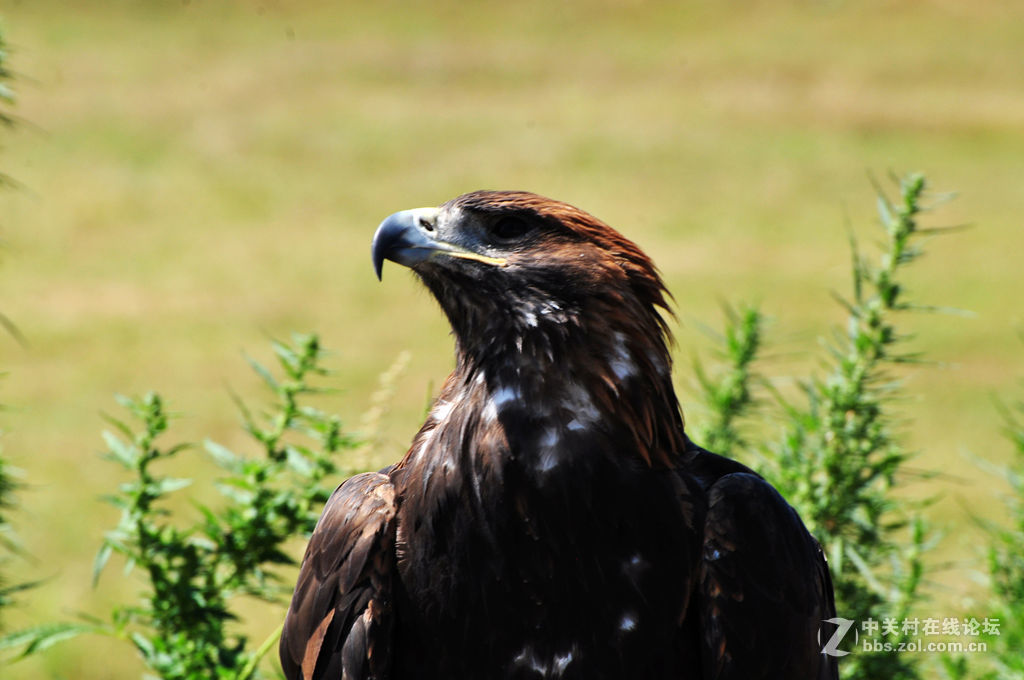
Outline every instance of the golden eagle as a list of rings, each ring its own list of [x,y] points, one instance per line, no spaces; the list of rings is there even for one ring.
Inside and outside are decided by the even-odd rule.
[[[379,278],[385,258],[411,268],[436,298],[453,327],[457,362],[403,460],[379,472],[355,475],[334,491],[309,542],[280,642],[281,659],[287,679],[476,680],[533,678],[630,679],[837,678],[835,660],[819,651],[818,627],[834,614],[832,586],[820,547],[776,490],[746,466],[702,449],[687,438],[672,382],[666,289],[650,258],[613,228],[573,206],[526,192],[479,191],[460,196],[437,208],[401,211],[385,219],[373,238],[372,259]]]

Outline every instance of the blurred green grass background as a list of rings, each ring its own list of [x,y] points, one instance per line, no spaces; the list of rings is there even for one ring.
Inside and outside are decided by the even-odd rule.
[[[373,452],[382,463],[398,458],[417,427],[429,393],[451,368],[451,343],[443,316],[408,273],[388,265],[383,286],[372,277],[368,245],[377,222],[395,209],[431,205],[476,188],[524,188],[577,204],[619,228],[655,257],[675,294],[679,315],[677,376],[684,409],[697,419],[689,358],[709,344],[698,327],[719,322],[721,301],[753,300],[773,317],[766,375],[800,375],[813,366],[819,338],[843,317],[829,293],[848,290],[848,229],[870,247],[875,227],[870,172],[923,170],[937,187],[961,194],[930,221],[935,225],[972,222],[976,229],[929,243],[929,256],[910,271],[915,300],[973,310],[975,317],[908,315],[913,347],[943,364],[908,371],[902,417],[919,466],[945,475],[907,488],[912,495],[943,494],[928,516],[947,534],[934,560],[953,564],[933,574],[934,616],[953,616],[983,592],[976,582],[984,541],[968,514],[999,517],[1001,486],[965,455],[999,461],[1009,452],[991,396],[1019,394],[1024,190],[1024,5],[1014,2],[523,2],[113,2],[9,0],[1,8],[18,80],[20,130],[4,136],[0,168],[24,186],[0,194],[2,310],[29,340],[27,349],[3,336],[4,447],[29,482],[17,522],[33,560],[26,570],[50,581],[8,617],[14,626],[104,611],[108,602],[134,593],[135,582],[109,570],[95,591],[88,585],[92,558],[116,512],[96,499],[120,481],[113,466],[98,459],[103,412],[115,412],[112,394],[159,389],[179,413],[178,438],[242,445],[229,389],[259,403],[244,353],[266,358],[267,338],[315,329],[335,352],[337,394],[325,401],[356,430],[380,376],[403,350],[412,351]],[[132,650],[109,641],[78,640],[44,658],[5,668],[4,677],[137,678]],[[277,625],[280,611],[252,606],[256,641]]]

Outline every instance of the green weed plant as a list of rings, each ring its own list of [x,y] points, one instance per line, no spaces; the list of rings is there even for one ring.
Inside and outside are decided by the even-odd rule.
[[[116,607],[107,619],[86,618],[83,622],[45,625],[7,636],[0,646],[24,646],[23,655],[40,652],[60,641],[88,632],[110,635],[132,642],[148,670],[164,680],[245,679],[259,677],[259,662],[274,646],[280,629],[256,647],[232,625],[238,618],[235,610],[242,595],[282,604],[291,593],[276,570],[293,562],[284,547],[289,540],[310,534],[335,483],[354,471],[341,468],[338,454],[355,447],[355,441],[343,432],[340,419],[303,402],[307,397],[324,391],[313,383],[327,373],[321,364],[323,353],[316,335],[296,336],[293,343],[274,343],[278,375],[254,360],[251,364],[275,398],[272,410],[261,415],[254,414],[238,399],[246,431],[261,450],[259,456],[244,456],[210,440],[204,443],[205,450],[225,475],[216,481],[221,503],[216,506],[195,502],[198,516],[188,519],[167,509],[167,501],[190,485],[193,480],[160,474],[160,467],[192,447],[186,444],[164,444],[172,419],[162,398],[153,392],[140,399],[118,399],[131,417],[131,424],[110,417],[114,431],[103,433],[108,449],[105,457],[130,473],[131,478],[105,499],[121,511],[120,523],[107,534],[95,561],[94,575],[97,579],[114,553],[125,559],[125,572],[142,571],[146,585],[138,603]]]
[[[921,236],[941,230],[920,228],[918,220],[926,199],[926,177],[914,173],[899,180],[900,198],[893,203],[879,189],[877,205],[884,238],[876,264],[863,254],[851,237],[853,293],[849,299],[836,296],[847,315],[845,329],[827,344],[823,375],[798,382],[798,399],[788,398],[752,370],[763,342],[763,315],[753,306],[729,313],[723,337],[722,367],[711,377],[698,361],[697,377],[708,415],[706,423],[696,429],[698,442],[752,464],[787,498],[825,549],[835,589],[837,615],[860,623],[869,619],[905,619],[924,596],[921,587],[929,538],[919,506],[892,494],[897,485],[911,473],[905,467],[912,454],[904,448],[893,422],[899,384],[890,373],[894,365],[921,361],[919,357],[901,350],[907,336],[897,329],[898,312],[931,309],[908,301],[899,274],[921,255]],[[907,636],[903,630],[885,640],[892,643],[892,651],[856,651],[840,660],[841,678],[922,678],[920,656],[896,651]],[[742,436],[742,419],[751,417],[757,384],[765,386],[782,412],[774,439],[770,428],[766,446],[752,450]]]

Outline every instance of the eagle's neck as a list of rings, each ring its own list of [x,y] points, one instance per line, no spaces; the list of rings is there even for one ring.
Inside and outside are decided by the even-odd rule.
[[[583,456],[602,455],[621,457],[627,462],[657,466],[673,466],[685,447],[682,420],[671,380],[671,363],[659,323],[652,319],[632,319],[611,308],[588,314],[570,314],[561,309],[531,309],[527,315],[493,320],[485,334],[470,338],[457,331],[457,363],[422,433],[450,440],[471,436],[475,441],[458,441],[459,449],[471,451],[479,459],[515,458],[543,474]]]

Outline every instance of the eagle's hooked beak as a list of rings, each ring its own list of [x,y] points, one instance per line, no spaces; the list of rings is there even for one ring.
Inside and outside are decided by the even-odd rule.
[[[477,253],[456,244],[436,239],[438,208],[419,208],[395,213],[384,220],[377,229],[373,239],[371,252],[375,273],[380,281],[382,277],[383,260],[388,259],[408,267],[424,262],[442,254],[457,258],[473,260],[494,265],[504,265],[506,260]]]

